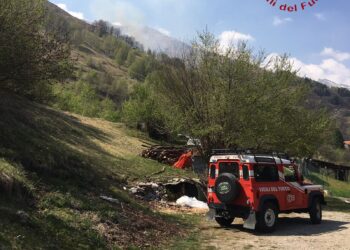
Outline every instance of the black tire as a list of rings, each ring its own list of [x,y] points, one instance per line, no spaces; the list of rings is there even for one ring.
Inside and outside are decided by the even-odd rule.
[[[220,175],[217,179],[215,183],[215,192],[219,200],[223,203],[230,203],[236,199],[238,195],[239,191],[238,187],[239,188],[236,177],[232,174],[228,173],[225,173]]]
[[[269,233],[274,232],[278,221],[278,210],[275,204],[270,202],[266,202],[262,207],[261,211],[257,213],[257,230],[263,233]]]
[[[234,219],[234,218],[217,217],[215,217],[215,218],[216,222],[222,227],[228,227],[233,223]]]
[[[312,201],[311,206],[309,211],[310,217],[310,221],[311,219],[312,224],[320,224],[322,221],[322,207],[320,198],[314,198]]]

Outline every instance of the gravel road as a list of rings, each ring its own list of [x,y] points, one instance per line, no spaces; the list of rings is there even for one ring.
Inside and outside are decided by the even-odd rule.
[[[338,212],[323,212],[323,221],[321,225],[311,225],[308,214],[297,214],[281,215],[277,229],[274,233],[265,235],[254,232],[249,230],[243,229],[243,221],[237,218],[231,227],[226,229],[220,227],[213,221],[207,221],[203,222],[200,229],[203,236],[203,249],[280,249],[291,249],[295,250],[314,249],[320,250],[327,249],[350,249],[350,214]]]

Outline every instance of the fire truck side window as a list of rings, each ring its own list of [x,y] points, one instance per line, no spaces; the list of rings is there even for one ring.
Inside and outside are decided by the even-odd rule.
[[[245,180],[249,180],[249,170],[247,165],[244,165],[242,169],[243,169],[243,179]]]
[[[285,181],[290,182],[296,182],[297,180],[297,174],[294,167],[292,166],[285,166],[283,167],[284,171]]]
[[[276,165],[270,164],[256,164],[254,167],[254,172],[255,180],[258,182],[274,182],[279,180],[278,170]]]
[[[215,165],[211,165],[210,168],[210,177],[211,179],[215,179],[216,169]]]
[[[228,173],[234,174],[238,179],[239,177],[239,164],[236,162],[222,162],[220,163],[219,164],[219,174]]]

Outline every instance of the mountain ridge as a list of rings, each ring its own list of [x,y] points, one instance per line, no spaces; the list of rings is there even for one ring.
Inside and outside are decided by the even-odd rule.
[[[329,87],[344,88],[349,89],[350,91],[350,87],[349,85],[337,83],[333,81],[326,79],[319,79],[318,82],[325,85]]]

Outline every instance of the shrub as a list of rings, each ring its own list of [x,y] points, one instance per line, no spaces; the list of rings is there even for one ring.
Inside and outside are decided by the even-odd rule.
[[[62,85],[58,84],[53,86],[53,92],[55,99],[53,106],[63,110],[73,112],[84,116],[100,118],[115,122],[119,120],[119,115],[116,106],[113,101],[108,98],[100,99],[95,90],[88,84],[82,81],[75,83],[67,85]]]

